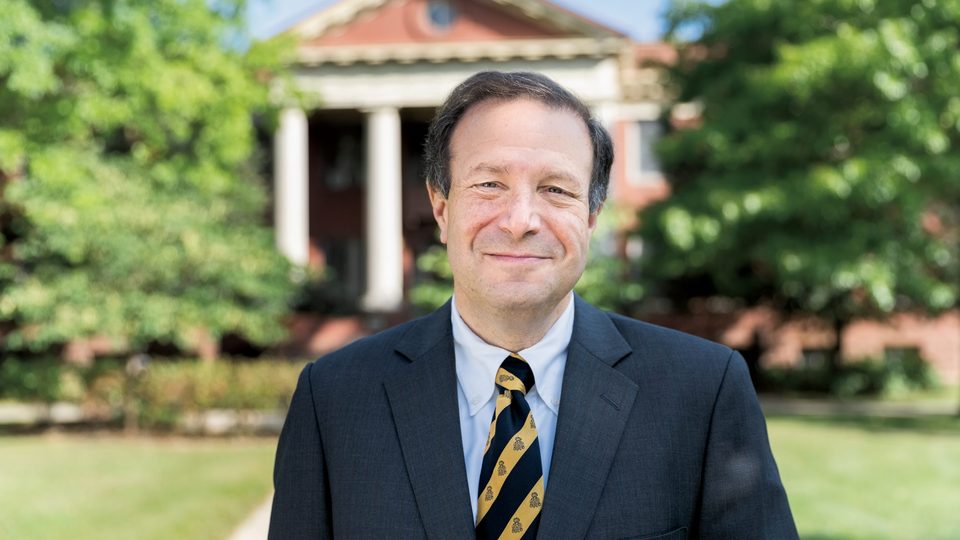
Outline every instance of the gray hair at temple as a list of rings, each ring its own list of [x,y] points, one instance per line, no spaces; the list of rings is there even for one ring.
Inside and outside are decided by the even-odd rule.
[[[427,183],[446,198],[450,189],[450,143],[455,127],[470,107],[487,100],[506,101],[525,98],[535,100],[555,108],[568,110],[579,116],[586,125],[593,148],[593,158],[589,192],[589,208],[591,213],[596,213],[606,198],[610,172],[614,154],[612,141],[608,132],[591,114],[588,108],[574,95],[546,76],[530,72],[506,72],[487,71],[475,74],[456,87],[437,112],[430,126],[425,144],[424,155]]]

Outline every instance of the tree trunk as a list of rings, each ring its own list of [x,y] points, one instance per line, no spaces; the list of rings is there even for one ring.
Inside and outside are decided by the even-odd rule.
[[[835,339],[832,347],[829,352],[827,360],[828,364],[827,367],[830,374],[833,375],[839,372],[843,359],[842,347],[843,341],[843,333],[849,321],[837,317],[832,320],[832,325]]]
[[[760,360],[763,350],[759,333],[755,331],[750,346],[745,349],[739,351],[743,357],[747,365],[754,387],[757,392],[767,389],[760,366]]]

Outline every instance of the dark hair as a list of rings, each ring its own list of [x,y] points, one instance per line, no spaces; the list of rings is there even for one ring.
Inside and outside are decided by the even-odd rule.
[[[613,159],[613,146],[610,136],[604,127],[592,117],[588,108],[574,95],[546,76],[530,72],[506,72],[487,71],[475,74],[456,87],[437,112],[429,128],[424,153],[427,183],[447,198],[450,188],[450,143],[455,127],[470,107],[487,100],[509,100],[527,98],[536,100],[550,106],[571,111],[579,116],[586,125],[593,148],[593,158],[589,192],[589,208],[591,213],[596,212],[606,198],[610,171]]]

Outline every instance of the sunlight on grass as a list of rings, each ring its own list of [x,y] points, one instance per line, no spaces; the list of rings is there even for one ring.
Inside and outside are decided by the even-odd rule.
[[[91,437],[87,436],[33,436],[0,438],[0,537],[32,540],[125,538],[150,539],[223,539],[269,494],[275,439],[215,439]],[[960,418],[945,416],[919,418],[772,417],[768,421],[771,441],[802,537],[809,540],[960,539]]]
[[[35,539],[99,539],[110,538],[163,539],[223,539],[259,503],[269,494],[275,444],[274,439],[222,440],[199,440],[183,439],[56,436],[32,437],[4,437],[0,446],[0,460],[5,471],[0,477],[0,538]]]
[[[955,417],[936,417],[920,419],[790,418],[769,418],[770,438],[797,523],[802,538],[811,540],[948,539],[960,538],[960,420]]]

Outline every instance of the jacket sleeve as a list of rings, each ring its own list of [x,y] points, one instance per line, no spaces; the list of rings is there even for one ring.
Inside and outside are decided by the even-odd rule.
[[[733,352],[729,358],[716,398],[712,414],[705,456],[698,533],[693,536],[708,539],[797,539],[798,535],[776,464],[769,445],[765,421],[749,376],[746,364],[739,353]]]
[[[329,490],[321,438],[314,404],[312,385],[310,374],[313,364],[308,364],[301,373],[279,440],[274,469],[274,494],[268,539],[311,539],[332,537]]]

